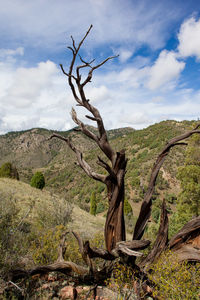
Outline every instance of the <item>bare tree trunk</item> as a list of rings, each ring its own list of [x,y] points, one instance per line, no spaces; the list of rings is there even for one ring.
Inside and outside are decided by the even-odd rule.
[[[157,259],[164,249],[168,247],[175,252],[180,260],[200,261],[200,216],[188,222],[168,243],[168,220],[165,202],[163,201],[159,232],[151,252],[140,264],[139,266],[135,264],[135,257],[143,257],[142,253],[137,251],[147,248],[151,242],[147,240],[141,240],[148,221],[151,215],[152,199],[157,177],[162,164],[172,148],[179,145],[188,145],[182,141],[194,134],[200,134],[199,124],[192,130],[170,140],[159,155],[153,167],[148,188],[141,206],[140,212],[135,227],[132,241],[126,241],[125,231],[124,208],[125,187],[124,182],[126,171],[127,160],[125,156],[125,151],[115,152],[112,148],[109,142],[102,118],[97,108],[90,104],[90,100],[86,98],[84,88],[87,83],[91,82],[93,71],[116,56],[109,57],[95,66],[91,66],[94,61],[86,62],[80,57],[82,65],[76,67],[74,72],[76,59],[82,44],[89,33],[92,27],[91,25],[89,29],[77,47],[72,36],[72,47],[68,47],[72,52],[73,55],[68,74],[61,65],[62,72],[68,77],[68,82],[77,105],[85,108],[91,115],[86,115],[87,118],[97,123],[98,134],[93,133],[83,122],[78,119],[76,111],[72,108],[72,118],[79,127],[78,130],[95,142],[107,159],[106,161],[99,157],[97,163],[106,170],[106,174],[100,174],[94,171],[88,163],[84,160],[82,152],[69,139],[55,133],[49,139],[56,137],[66,142],[77,157],[78,164],[90,178],[101,182],[106,185],[109,206],[106,219],[105,228],[105,237],[106,249],[91,248],[88,240],[84,242],[78,234],[73,232],[78,242],[80,252],[87,268],[64,260],[65,246],[65,233],[58,248],[58,258],[56,262],[46,266],[40,266],[28,271],[20,270],[16,270],[13,273],[14,278],[18,278],[55,271],[62,272],[71,276],[76,273],[83,282],[101,283],[110,276],[113,268],[113,261],[117,258],[130,265],[137,271],[135,274],[139,280],[135,280],[137,294],[139,300],[141,288],[138,281],[143,280],[142,288],[151,295],[152,289],[146,284],[147,275],[141,269],[150,264]],[[97,257],[109,262],[99,271],[96,267],[92,259]],[[80,71],[83,68],[89,68],[88,76],[82,82]]]
[[[125,157],[125,152],[122,150],[121,152],[117,153],[117,157],[115,165],[113,169],[115,173],[115,177],[108,176],[106,181],[108,193],[108,197],[109,205],[105,226],[105,237],[106,247],[109,252],[115,247],[117,242],[124,241],[126,240],[125,224],[124,217],[124,197],[125,193],[124,184],[124,179],[126,168],[127,161]]]
[[[78,119],[75,109],[72,109],[72,118],[79,127],[79,130],[85,135],[94,141],[105,155],[109,161],[109,163],[106,162],[99,157],[97,163],[107,171],[107,175],[98,174],[94,172],[87,162],[83,159],[83,155],[72,143],[68,138],[65,138],[54,133],[50,138],[57,137],[65,141],[75,153],[77,157],[80,166],[88,176],[103,183],[107,186],[109,208],[108,210],[105,227],[105,238],[107,250],[110,251],[116,246],[116,243],[125,240],[125,227],[123,205],[124,207],[124,179],[127,161],[125,157],[125,153],[124,149],[119,152],[114,152],[109,142],[102,118],[97,108],[90,104],[90,100],[86,98],[84,89],[85,85],[91,82],[93,71],[101,66],[109,60],[115,58],[116,56],[109,57],[102,62],[94,66],[91,65],[94,60],[90,62],[86,62],[80,57],[79,52],[82,44],[89,33],[92,27],[91,25],[89,29],[80,43],[76,46],[72,36],[72,47],[68,47],[72,52],[73,55],[68,74],[64,69],[62,65],[60,65],[63,72],[68,78],[68,82],[77,105],[85,108],[92,115],[86,115],[87,118],[97,123],[98,135],[97,135],[90,131],[84,123]],[[85,80],[82,81],[80,70],[83,68],[90,68]],[[75,64],[78,54],[82,63],[82,65],[76,67],[76,72],[74,72]]]

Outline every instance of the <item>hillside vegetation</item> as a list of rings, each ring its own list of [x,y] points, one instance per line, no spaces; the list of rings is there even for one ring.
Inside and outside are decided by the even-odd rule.
[[[103,236],[106,211],[108,207],[106,199],[106,190],[102,184],[94,182],[88,178],[76,163],[76,157],[63,141],[48,139],[52,132],[44,129],[33,129],[23,132],[9,133],[0,137],[0,166],[8,162],[16,168],[19,174],[20,181],[9,178],[0,178],[0,265],[1,271],[0,278],[7,278],[8,272],[13,267],[32,268],[36,265],[44,265],[55,261],[58,257],[58,247],[63,234],[68,232],[66,245],[65,260],[74,261],[80,265],[83,264],[77,243],[69,232],[76,231],[85,239],[89,239],[92,246],[99,247],[105,245]],[[168,140],[194,127],[194,122],[186,122],[166,121],[138,131],[128,128],[109,131],[112,148],[119,150],[125,148],[128,159],[128,164],[126,176],[126,196],[124,206],[128,239],[132,238],[133,227],[146,191],[152,167],[156,158]],[[159,174],[155,191],[152,198],[153,202],[151,219],[143,238],[154,241],[159,227],[160,209],[163,198],[165,198],[170,219],[169,236],[175,233],[191,215],[184,216],[184,220],[181,219],[183,215],[180,209],[181,202],[176,199],[181,196],[185,202],[185,193],[189,194],[192,181],[186,190],[181,193],[185,178],[180,171],[190,168],[191,160],[191,151],[199,160],[199,153],[195,150],[199,140],[194,137],[187,152],[184,147],[175,147],[168,156]],[[78,132],[69,131],[59,133],[65,136],[70,136],[73,141],[81,150],[86,160],[99,172],[102,172],[96,163],[97,155],[102,155],[91,141]],[[44,175],[46,184],[43,190],[38,189],[30,186],[30,180],[35,172],[40,172]],[[181,284],[183,270],[189,276],[194,276],[196,269],[189,269],[185,264],[180,271],[177,264],[176,277],[180,274],[179,284]],[[156,282],[157,278],[151,277],[160,289],[158,294],[168,293],[166,286]],[[90,203],[95,197],[95,211],[91,216]],[[164,282],[169,275],[161,272],[159,263],[153,267],[159,269],[162,274]],[[195,280],[195,291],[192,295],[198,293],[198,285]],[[124,278],[121,283],[115,281],[113,285],[124,284]],[[189,281],[189,291],[191,284],[191,278],[187,277]],[[123,272],[120,265],[119,276]],[[196,190],[199,194],[199,184]],[[183,292],[187,294],[188,288]],[[170,276],[174,273],[170,271]]]
[[[4,178],[0,178],[0,186],[1,214],[9,214],[9,210],[12,210],[16,212],[16,216],[13,215],[21,228],[27,226],[27,228],[39,226],[44,227],[53,227],[57,225],[64,225],[68,224],[68,226],[83,233],[88,238],[100,231],[102,231],[104,226],[105,218],[101,216],[95,217],[88,213],[80,209],[77,205],[73,205],[57,195],[45,190],[42,191],[36,188],[31,187],[30,185],[13,179]],[[81,223],[85,221],[87,227],[83,228]],[[92,230],[88,231],[89,227]]]
[[[0,165],[8,161],[16,166],[20,177],[20,180],[30,184],[30,180],[35,172],[40,171],[44,174],[45,180],[45,190],[54,195],[54,199],[58,195],[68,203],[75,204],[86,212],[90,212],[90,202],[91,196],[95,191],[96,213],[105,215],[108,205],[106,198],[106,193],[105,186],[98,182],[91,180],[76,163],[76,158],[74,154],[65,143],[59,140],[48,140],[52,132],[45,129],[34,129],[25,131],[9,133],[0,137]],[[186,131],[194,126],[194,122],[164,121],[142,130],[134,130],[130,128],[125,128],[113,130],[108,132],[112,147],[117,150],[125,148],[128,159],[127,171],[125,181],[125,206],[126,222],[128,232],[132,232],[135,221],[140,209],[141,202],[145,194],[150,175],[151,170],[157,156],[163,148],[168,140]],[[186,148],[181,146],[173,148],[168,156],[163,166],[157,179],[157,184],[153,198],[152,223],[150,227],[148,238],[153,238],[157,230],[161,204],[164,197],[167,201],[169,214],[175,210],[177,196],[180,191],[180,184],[176,177],[178,167],[183,165],[184,161]],[[58,132],[67,138],[68,135],[81,150],[85,158],[96,171],[102,172],[101,168],[96,164],[97,155],[102,155],[95,145],[89,138],[85,137],[79,132],[70,130],[66,132]],[[34,200],[26,200],[29,208]],[[94,127],[89,129],[95,131]],[[55,199],[52,203],[57,203]]]
[[[12,163],[16,166],[20,176],[20,180],[29,183],[33,175],[37,171],[42,171],[45,177],[46,189],[55,193],[61,194],[64,198],[71,202],[77,203],[84,210],[89,211],[89,203],[92,191],[95,191],[97,199],[97,212],[105,211],[106,206],[104,186],[100,183],[96,183],[89,179],[79,167],[76,163],[76,158],[73,152],[69,149],[65,143],[59,140],[47,140],[52,132],[44,129],[33,129],[22,132],[12,132],[0,137],[0,165],[8,161]],[[133,204],[141,201],[147,185],[151,169],[158,154],[169,139],[186,131],[191,127],[192,122],[187,122],[166,121],[153,125],[145,129],[136,131],[130,128],[127,128],[109,131],[109,135],[113,148],[119,150],[125,147],[128,160],[129,158],[126,177],[126,198],[133,207]],[[183,164],[185,147],[178,147],[171,151],[165,162],[158,179],[157,192],[161,199],[167,194],[172,196],[175,192],[179,191],[179,184],[176,178],[177,167]],[[70,136],[73,141],[81,150],[84,154],[85,159],[97,170],[101,172],[100,168],[96,164],[96,157],[101,154],[94,144],[89,139],[84,137],[81,133],[72,131],[60,132],[63,136]],[[138,212],[136,207],[135,216]]]
[[[0,260],[1,274],[3,271],[6,273],[9,268],[16,264],[20,266],[32,266],[36,263],[47,263],[56,258],[58,245],[62,233],[67,229],[77,231],[85,238],[90,239],[94,238],[97,234],[102,236],[105,218],[101,216],[95,217],[82,210],[77,206],[70,203],[58,196],[47,191],[36,189],[25,183],[12,179],[4,178],[0,178],[0,245],[1,251]],[[68,259],[78,252],[78,245],[73,241],[72,245],[73,251],[69,249],[68,253],[66,254]],[[70,234],[69,241],[73,240]]]

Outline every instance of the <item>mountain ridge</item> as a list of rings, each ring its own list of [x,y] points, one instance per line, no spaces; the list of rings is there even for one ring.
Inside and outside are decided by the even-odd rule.
[[[31,178],[35,171],[43,171],[46,182],[46,189],[59,194],[73,202],[78,204],[83,209],[88,210],[91,192],[96,191],[99,208],[106,209],[106,195],[105,186],[90,179],[86,175],[76,163],[76,156],[63,141],[56,139],[48,140],[53,131],[37,128],[25,131],[10,133],[0,136],[0,165],[8,161],[16,165],[20,176],[20,180],[29,183]],[[129,202],[140,202],[147,186],[152,166],[158,154],[164,147],[167,141],[191,128],[193,121],[187,121],[179,122],[172,120],[168,120],[150,126],[141,130],[135,130],[131,128],[125,128],[108,131],[111,146],[117,151],[125,148],[128,161],[126,179],[126,197]],[[158,193],[161,200],[164,196],[164,192],[173,193],[179,191],[179,185],[176,179],[176,171],[178,167],[184,163],[184,147],[176,147],[176,149],[172,149],[163,166],[157,181]],[[73,142],[82,152],[84,157],[95,171],[102,172],[102,170],[96,163],[97,155],[102,155],[96,144],[80,132],[71,131],[56,132],[65,136],[69,136]],[[90,129],[96,131],[95,127],[90,127]]]

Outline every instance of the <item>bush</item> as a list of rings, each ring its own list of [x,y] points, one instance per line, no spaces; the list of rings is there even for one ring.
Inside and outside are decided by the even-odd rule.
[[[114,267],[113,270],[111,278],[110,277],[107,281],[106,279],[106,285],[120,296],[116,299],[135,299],[135,297],[133,298],[132,297],[135,293],[133,285],[135,274],[134,270],[130,267],[122,264],[119,262],[117,262]]]
[[[17,206],[15,201],[11,198],[6,199],[6,206],[5,203],[5,197],[0,194],[0,277],[4,277],[7,278],[8,272],[13,266],[17,267],[21,257],[25,257],[26,254],[29,247],[29,242],[27,238],[27,235],[25,231],[31,225],[27,223],[20,217],[20,210]]]
[[[66,232],[67,227],[62,225],[58,225],[54,228],[48,229],[43,229],[34,239],[31,243],[30,252],[32,256],[34,263],[41,265],[52,263],[56,261],[58,257],[58,248],[59,244],[64,232]],[[83,262],[82,256],[80,252],[78,243],[76,239],[73,235],[67,234],[65,244],[66,250],[64,256],[65,261],[72,261],[77,264],[84,265],[84,260]],[[92,247],[105,248],[104,241],[104,237],[101,233],[97,233],[94,237],[90,242]]]
[[[105,211],[105,207],[103,203],[101,202],[100,201],[97,205],[96,214],[100,213]]]
[[[43,189],[45,185],[45,181],[44,176],[41,172],[36,172],[33,176],[30,183],[31,186],[42,190]]]
[[[0,177],[2,177],[13,178],[19,180],[19,175],[17,170],[16,167],[14,167],[10,162],[6,162],[8,163],[5,163],[1,166],[0,171]]]
[[[139,203],[142,199],[138,197],[134,197],[133,200],[134,201],[132,202]]]
[[[101,193],[105,190],[105,186],[103,184],[99,184],[97,189],[97,193],[101,194],[99,193]]]
[[[37,264],[41,265],[51,263],[55,261],[58,257],[58,247],[63,233],[66,229],[63,225],[59,225],[54,228],[55,229],[42,230],[35,238],[32,242],[31,244],[30,251],[35,264]]]
[[[131,184],[133,188],[137,188],[138,187],[139,189],[140,185],[140,181],[139,177],[134,177],[133,179],[132,177]]]
[[[170,194],[166,193],[165,195],[165,199],[168,203],[173,204],[176,202],[177,198],[175,194]]]
[[[158,223],[160,215],[160,208],[158,207],[153,207],[152,212],[152,218],[154,221],[154,222]]]
[[[10,268],[24,268],[24,261],[27,268],[33,268],[33,262],[41,264],[51,262],[55,259],[57,259],[58,252],[57,250],[61,235],[66,229],[67,224],[71,221],[71,215],[73,206],[64,199],[54,195],[50,196],[33,190],[22,183],[24,194],[16,193],[16,189],[10,190],[8,189],[4,192],[0,193],[0,277],[7,278]],[[78,244],[74,238],[74,243]],[[35,195],[41,195],[41,198]],[[31,196],[28,195],[31,191]]]
[[[96,196],[95,192],[92,192],[90,200],[90,214],[95,215],[96,215],[96,211],[97,207],[96,202]]]
[[[126,198],[125,197],[124,204],[124,213],[127,217],[128,216],[132,215],[132,208],[130,204]]]
[[[157,262],[151,266],[149,277],[151,281],[155,284],[153,295],[156,297],[158,296],[161,299],[167,299],[172,300],[181,299],[192,300],[199,299],[199,294],[200,290],[199,286],[200,278],[200,264],[192,265],[186,262],[179,263],[178,259],[173,252],[168,251],[159,258]]]

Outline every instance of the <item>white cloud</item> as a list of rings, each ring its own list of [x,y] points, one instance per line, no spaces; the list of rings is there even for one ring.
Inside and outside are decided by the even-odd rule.
[[[177,79],[184,68],[185,67],[185,63],[177,60],[177,55],[175,52],[171,51],[163,50],[160,54],[158,58],[152,67],[150,71],[150,79],[149,77],[148,87],[153,90],[158,88],[163,85],[167,83],[169,83],[173,80]]]
[[[6,94],[2,100],[4,103],[8,103],[17,108],[22,108],[27,107],[35,103],[42,90],[48,85],[51,90],[51,86],[52,76],[58,72],[56,65],[50,61],[46,61],[48,62],[43,62],[39,63],[37,67],[33,68],[19,68],[13,73],[12,77],[12,81],[7,89]]]
[[[144,124],[148,124],[147,125],[151,123],[151,120],[146,112],[145,113],[140,111],[136,112],[131,111],[133,112],[131,114],[125,110],[120,117],[119,120],[121,122],[124,124],[127,124],[127,126],[138,127],[138,126],[140,127],[141,125],[144,126]]]
[[[156,5],[152,5],[149,1],[111,0],[103,0],[99,1],[89,0],[78,0],[74,1],[64,0],[57,1],[41,0],[30,1],[20,0],[14,0],[10,1],[0,0],[0,22],[1,30],[0,39],[5,39],[14,45],[23,39],[23,45],[35,48],[56,49],[62,45],[63,48],[65,41],[72,33],[75,37],[77,41],[87,29],[92,22],[94,26],[93,32],[88,39],[88,43],[92,43],[96,45],[108,43],[122,43],[126,45],[139,46],[144,43],[154,49],[157,49],[164,46],[165,42],[169,35],[168,28],[173,27],[175,23],[183,14],[181,7],[177,6],[172,14],[171,10],[173,6],[172,3],[162,4],[156,0]]]
[[[157,92],[143,88],[142,85],[145,81],[150,69],[146,68],[140,70],[126,68],[118,73],[113,71],[106,74],[97,73],[92,84],[89,84],[86,90],[86,96],[91,99],[91,103],[97,106],[105,122],[106,128],[117,128],[127,126],[131,126],[137,129],[142,128],[165,119],[180,119],[197,118],[200,105],[200,92],[195,92],[191,89],[185,90],[182,89],[178,92],[171,90]],[[75,105],[74,101],[64,75],[60,73],[54,63],[50,62],[41,62],[34,68],[18,68],[14,67],[9,70],[5,68],[3,72],[9,83],[9,88],[5,88],[3,99],[7,99],[6,103],[2,101],[2,97],[0,95],[0,134],[12,130],[19,130],[37,127],[43,127],[51,129],[63,130],[67,130],[71,128],[75,125],[71,119],[70,113],[71,107]],[[79,110],[77,106],[78,116],[85,121],[84,115],[88,112]],[[28,99],[29,105],[22,106],[21,99]],[[15,103],[13,100],[11,91],[15,91]],[[28,90],[26,85],[29,85],[30,91]],[[17,81],[16,74],[20,77]],[[19,85],[17,90],[16,88],[17,83]],[[31,88],[31,81],[33,85]]]
[[[66,129],[70,129],[73,125],[68,112],[70,111],[72,104],[72,97],[70,91],[66,91],[66,85],[67,79],[52,61],[40,62],[34,67],[24,67],[16,66],[15,61],[11,59],[20,52],[20,50],[4,51],[5,60],[0,61],[0,132],[1,134],[8,131],[26,129],[34,127],[39,127],[54,128],[58,130]],[[10,59],[6,60],[9,55]]]
[[[165,37],[159,42],[155,42],[161,34],[152,35],[162,18],[156,23],[154,11],[147,11],[144,17],[144,31],[141,23],[136,24],[144,9],[140,3],[135,6],[139,16],[134,14],[131,20],[127,18],[132,11],[128,9],[131,1],[125,2],[125,8],[119,3],[110,10],[114,0],[106,1],[93,1],[85,0],[90,3],[92,12],[100,21],[94,29],[93,33],[88,37],[89,48],[93,42],[101,43],[121,41],[116,45],[112,45],[112,49],[119,49],[121,53],[121,61],[126,62],[124,69],[120,64],[118,59],[116,66],[113,60],[101,70],[96,70],[92,83],[86,86],[86,95],[102,114],[106,128],[113,128],[127,126],[131,126],[135,128],[142,128],[164,119],[180,119],[197,118],[200,105],[200,93],[179,85],[179,92],[174,88],[178,78],[185,65],[179,54],[172,51],[163,50],[152,66],[150,66],[150,57],[137,56],[134,62],[127,61],[132,55],[136,45],[138,46],[144,42],[152,47],[157,48],[164,44]],[[68,85],[67,79],[52,60],[41,61],[33,67],[29,67],[26,62],[22,62],[24,51],[22,47],[13,49],[0,49],[0,133],[12,130],[20,130],[35,127],[43,127],[51,129],[64,130],[69,129],[75,125],[71,119],[70,112],[75,103]],[[52,18],[59,18],[62,23],[57,22],[55,28],[46,14],[43,20],[39,18],[39,25],[32,26],[33,15],[30,15],[31,22],[26,18],[27,25],[26,30],[20,19],[22,15],[20,10],[15,13],[20,31],[28,40],[27,34],[34,38],[36,47],[40,43],[49,43],[49,47],[54,46],[53,36],[56,44],[61,37],[57,35],[58,31],[64,28],[64,19],[59,4],[55,7],[52,0],[49,10],[56,9],[56,17],[52,13]],[[88,28],[88,16],[84,16],[85,6],[78,0],[76,1],[83,10],[83,14],[78,22],[79,27],[74,27],[69,16],[69,26],[67,30],[70,34],[75,30],[77,40],[82,33],[82,27]],[[22,8],[23,13],[27,12],[31,7],[36,14],[36,3],[41,5],[41,10],[46,1],[26,2],[18,0],[12,0],[16,4],[20,2],[24,4]],[[74,4],[70,2],[66,15],[71,11],[71,15],[77,15],[77,11],[73,14]],[[77,108],[78,116],[83,120],[85,113]],[[102,53],[98,53],[100,61],[105,48],[101,48]],[[134,48],[126,47],[126,43],[130,43]],[[135,45],[132,39],[136,37]],[[146,29],[148,24],[150,28]]]
[[[18,55],[23,56],[24,54],[24,48],[22,47],[18,47],[18,48],[14,50],[12,49],[0,49],[0,59],[4,59],[4,58],[8,59],[6,58],[10,56],[14,56]]]
[[[96,104],[97,103],[109,98],[109,91],[105,85],[101,85],[97,87],[91,86],[89,86],[86,88],[87,98],[92,100],[92,102]]]
[[[143,86],[148,76],[149,72],[149,67],[137,68],[133,66],[132,67],[130,66],[131,67],[126,67],[117,72],[118,71],[111,71],[106,73],[103,77],[97,75],[94,80],[95,83],[100,84],[102,81],[102,77],[105,84],[107,81],[110,85],[112,84],[114,88],[116,88],[120,86],[125,86],[128,88],[126,89],[132,88],[132,90]]]
[[[161,96],[156,96],[152,98],[152,102],[159,103],[164,101],[164,98]]]
[[[181,25],[180,31],[178,35],[179,43],[178,49],[181,56],[183,57],[194,56],[198,59],[200,59],[200,19],[198,20],[197,20],[193,17],[192,17],[188,19]]]
[[[118,53],[119,53],[119,59],[122,63],[126,62],[132,55],[133,53],[134,52],[126,49],[121,48],[117,51],[115,52]]]

